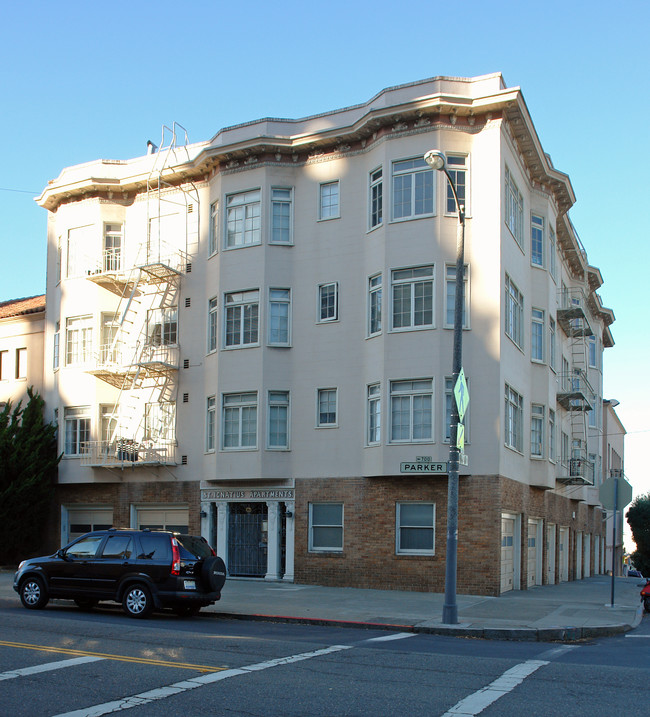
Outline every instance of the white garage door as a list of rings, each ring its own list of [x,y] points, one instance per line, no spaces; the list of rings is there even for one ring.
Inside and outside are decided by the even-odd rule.
[[[514,536],[515,532],[515,518],[502,517],[501,558],[501,592],[513,590],[514,584],[515,558]]]
[[[556,547],[556,526],[553,524],[548,524],[546,531],[547,560],[546,573],[546,581],[549,585],[555,583]]]
[[[568,581],[569,577],[569,528],[564,527],[560,527],[559,558],[559,577],[560,581]]]
[[[171,507],[167,508],[137,508],[137,529],[148,528],[152,530],[169,530],[181,533],[187,533],[189,529],[189,509],[181,507]]]
[[[68,509],[68,534],[64,538],[63,542],[68,542],[84,534],[93,530],[103,530],[112,527],[113,523],[113,511],[111,508],[95,509],[90,508],[84,509],[78,509]]]
[[[539,530],[539,522],[535,520],[528,520],[528,527],[527,552],[527,585],[528,587],[540,584],[538,565],[540,555],[538,534]]]

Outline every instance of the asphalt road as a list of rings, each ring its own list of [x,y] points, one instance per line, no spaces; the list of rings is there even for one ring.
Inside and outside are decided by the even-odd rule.
[[[0,714],[13,716],[96,715],[125,712],[130,717],[175,715],[279,716],[390,715],[480,715],[484,717],[534,716],[591,717],[650,713],[650,614],[631,634],[572,644],[490,641],[418,634],[224,620],[209,616],[181,619],[166,613],[144,621],[129,619],[116,606],[85,613],[60,600],[42,611],[27,611],[15,600],[1,599],[0,604]]]

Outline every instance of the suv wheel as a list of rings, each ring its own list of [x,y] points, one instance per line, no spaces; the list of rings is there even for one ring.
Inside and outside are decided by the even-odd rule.
[[[224,561],[220,557],[214,556],[206,559],[203,564],[202,569],[202,577],[205,583],[212,592],[220,592],[226,580],[226,569]]]
[[[42,609],[50,600],[42,580],[37,577],[29,577],[20,585],[20,596],[23,606],[29,609]]]
[[[124,612],[130,617],[139,618],[147,617],[151,612],[153,608],[153,602],[149,591],[143,584],[136,584],[128,586],[124,593],[122,603]]]

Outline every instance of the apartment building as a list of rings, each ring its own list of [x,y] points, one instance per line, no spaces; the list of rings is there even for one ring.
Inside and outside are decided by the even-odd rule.
[[[435,78],[387,89],[362,104],[298,120],[264,119],[222,129],[211,140],[190,144],[181,125],[164,128],[160,145],[131,160],[102,160],[64,169],[37,200],[49,213],[44,395],[58,425],[61,444],[56,542],[104,525],[165,527],[203,533],[225,559],[230,575],[344,586],[441,591],[444,584],[447,484],[445,469],[449,448],[457,212],[446,178],[422,159],[430,148],[442,151],[466,212],[464,366],[470,393],[459,501],[458,591],[490,594],[602,572],[605,549],[598,485],[602,478],[602,352],[612,345],[613,314],[599,299],[602,276],[589,260],[567,213],[575,199],[569,176],[555,168],[541,145],[519,88],[508,88],[497,74],[474,78]]]

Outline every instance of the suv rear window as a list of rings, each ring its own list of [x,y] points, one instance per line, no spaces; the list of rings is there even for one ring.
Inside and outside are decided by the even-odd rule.
[[[175,534],[175,537],[179,543],[181,557],[186,559],[190,557],[203,558],[211,557],[213,552],[208,543],[200,537],[182,534]]]
[[[138,558],[142,559],[171,560],[172,557],[170,536],[165,534],[154,534],[148,535],[144,534],[140,534],[140,540],[142,551]]]

